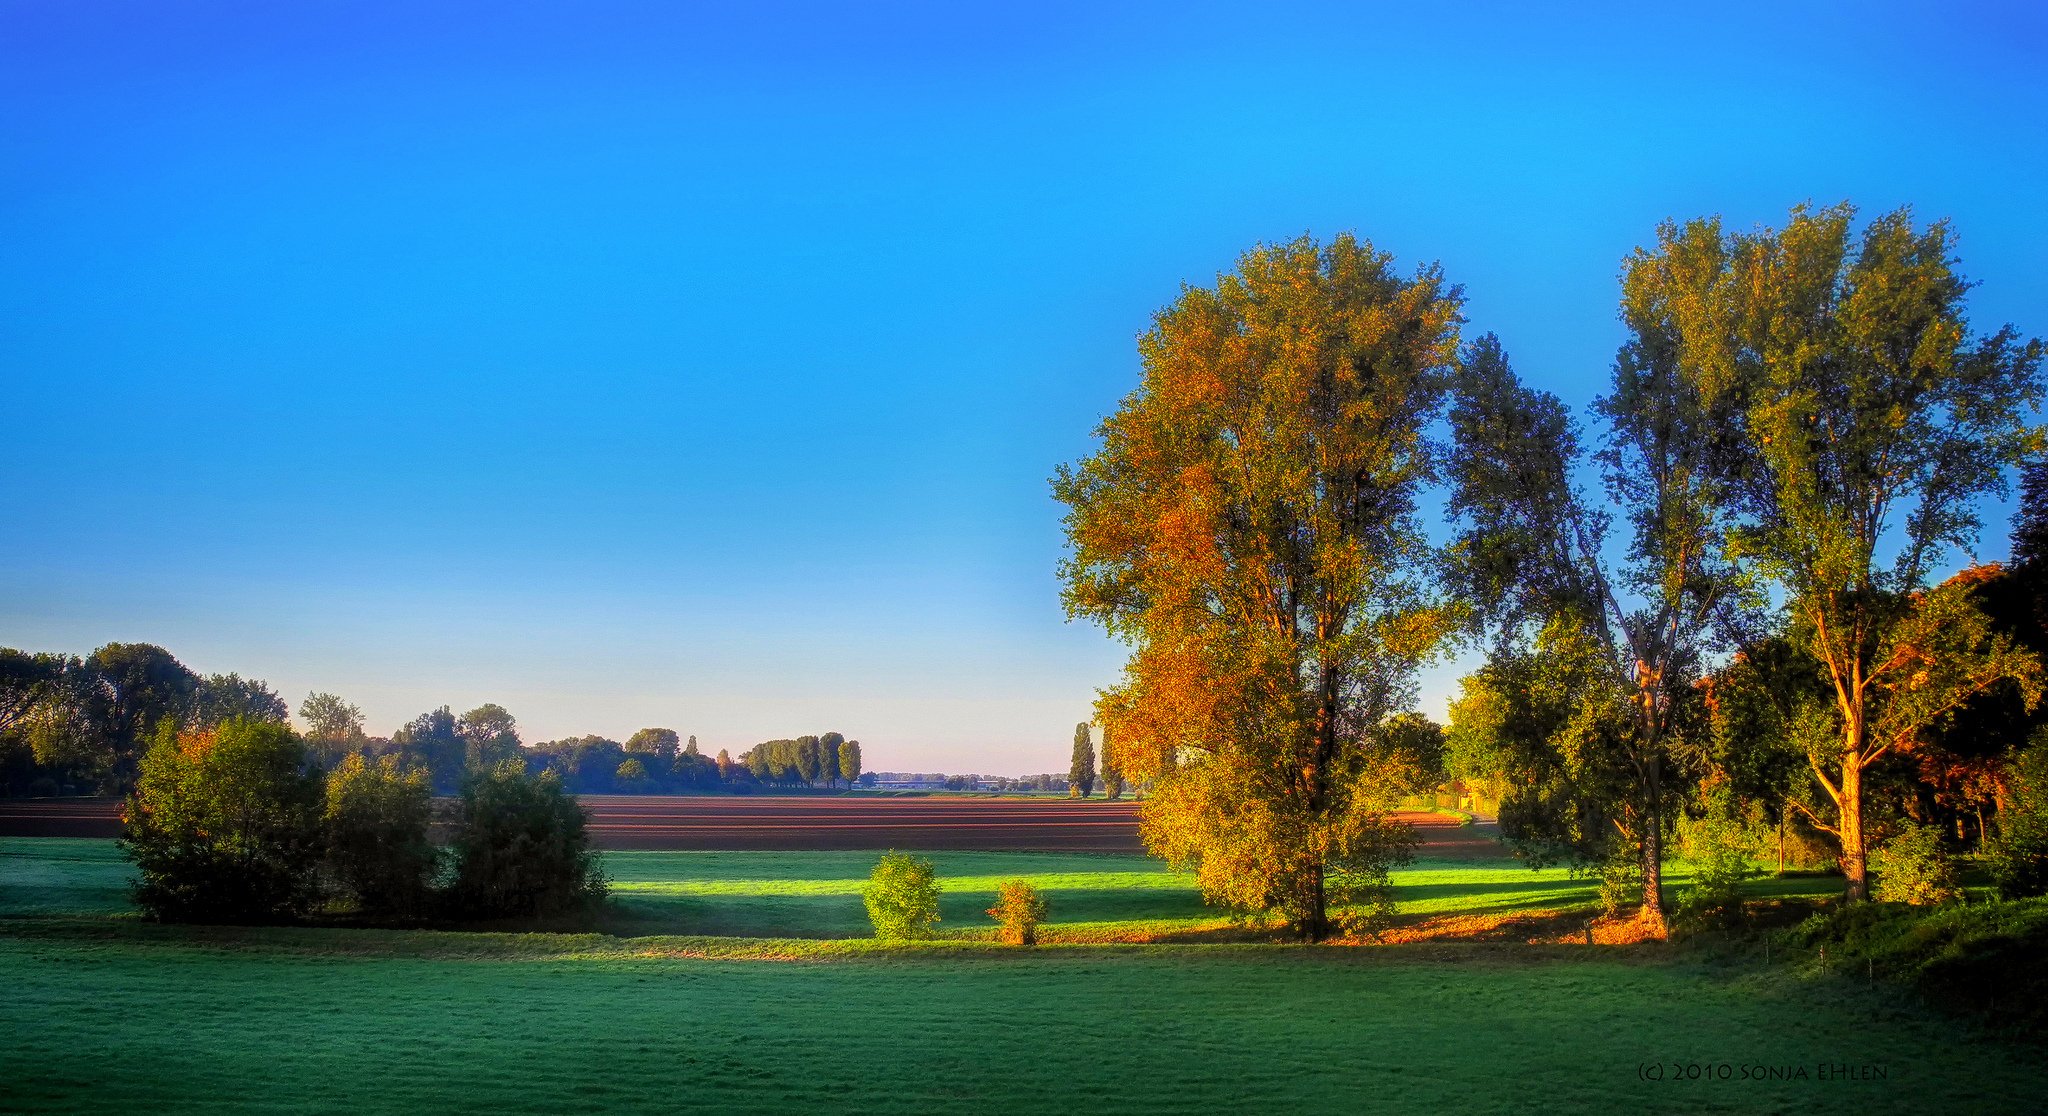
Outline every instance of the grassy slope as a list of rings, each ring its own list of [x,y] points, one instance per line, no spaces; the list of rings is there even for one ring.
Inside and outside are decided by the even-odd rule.
[[[206,931],[87,916],[121,910],[122,866],[109,843],[36,841],[0,846],[0,1032],[11,1036],[6,1107],[217,1111],[232,1097],[251,1108],[556,1111],[865,1109],[1180,1110],[1240,1107],[1526,1112],[1533,1097],[1555,1110],[2030,1110],[2048,1082],[2037,1060],[1969,1042],[1890,992],[1680,962],[1654,951],[1423,946],[1310,950],[1251,945],[1071,946],[1018,952],[965,941],[899,953],[842,943],[290,929]],[[634,854],[610,859],[633,919],[654,929],[761,933],[860,932],[857,885],[873,854]],[[953,853],[936,857],[952,889],[947,918],[979,927],[984,888],[1009,875],[1034,875],[1072,925],[1209,921],[1182,881],[1138,859]],[[1587,897],[1586,887],[1502,866],[1418,865],[1406,897],[1450,911],[1476,904],[1548,905]],[[1887,1082],[1640,1082],[1636,1065],[1655,1059],[1759,1064],[1874,1063],[1890,1070]],[[677,957],[685,952],[828,957],[799,964]]]

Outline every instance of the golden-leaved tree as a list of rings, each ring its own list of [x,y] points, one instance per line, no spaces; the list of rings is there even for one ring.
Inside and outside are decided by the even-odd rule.
[[[1435,476],[1437,452],[1425,432],[1439,414],[1456,348],[1462,296],[1433,266],[1405,278],[1371,245],[1346,234],[1323,246],[1307,238],[1252,250],[1212,288],[1185,288],[1140,341],[1143,383],[1100,428],[1098,451],[1054,477],[1072,553],[1062,566],[1068,615],[1097,620],[1133,648],[1122,683],[1102,695],[1098,711],[1112,762],[1131,779],[1151,782],[1140,822],[1149,847],[1177,865],[1194,867],[1207,898],[1244,912],[1278,912],[1307,940],[1326,938],[1341,916],[1384,906],[1388,868],[1406,855],[1412,838],[1385,810],[1408,774],[1387,743],[1389,720],[1412,700],[1415,667],[1435,654],[1454,625],[1436,587],[1436,555],[1418,520],[1418,494]]]

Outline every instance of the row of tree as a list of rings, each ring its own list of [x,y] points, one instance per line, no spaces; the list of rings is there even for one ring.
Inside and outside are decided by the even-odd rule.
[[[392,758],[403,770],[422,772],[434,794],[454,795],[467,775],[516,759],[532,773],[552,772],[571,793],[641,793],[748,792],[768,788],[853,786],[862,778],[861,744],[835,732],[767,742],[733,757],[724,749],[711,757],[701,753],[696,739],[666,728],[644,728],[622,742],[594,735],[524,744],[513,714],[491,702],[457,716],[447,705],[420,715],[384,738],[366,734],[362,710],[337,695],[316,691],[298,709],[308,752],[321,767],[334,769],[352,755],[374,762]],[[266,683],[232,674],[201,676],[158,645],[115,643],[81,657],[0,648],[0,794],[124,793],[136,783],[142,755],[161,725],[204,734],[234,718],[283,725],[291,709]]]
[[[1333,909],[1377,911],[1409,836],[1388,815],[1395,798],[1428,782],[1429,733],[1410,716],[1418,667],[1462,646],[1485,654],[1434,754],[1499,795],[1501,826],[1529,856],[1622,868],[1645,918],[1662,922],[1665,845],[1682,818],[1798,815],[1832,842],[1852,900],[1866,897],[1875,787],[1914,783],[1940,797],[1941,734],[1976,716],[1978,753],[2009,769],[2041,686],[2041,664],[2017,631],[2021,614],[1986,611],[2030,567],[1937,580],[1943,561],[1978,537],[1978,507],[2044,439],[2028,417],[2042,401],[2040,342],[1970,330],[1947,224],[1918,228],[1903,209],[1860,227],[1845,206],[1794,210],[1784,228],[1730,233],[1715,218],[1665,226],[1623,265],[1621,319],[1628,333],[1586,427],[1556,396],[1522,384],[1494,336],[1464,340],[1463,293],[1434,265],[1402,277],[1388,255],[1351,236],[1255,248],[1212,288],[1187,288],[1141,339],[1142,384],[1099,429],[1099,451],[1055,476],[1071,550],[1062,568],[1068,614],[1097,620],[1133,648],[1122,683],[1102,693],[1096,716],[1119,770],[1151,786],[1142,825],[1152,849],[1195,870],[1212,901],[1284,915],[1305,938],[1330,933]]]
[[[136,900],[148,915],[164,921],[277,923],[322,914],[408,922],[427,918],[494,919],[565,913],[601,901],[608,888],[586,834],[583,812],[552,774],[531,775],[517,759],[501,759],[466,776],[451,820],[453,835],[445,851],[430,840],[435,811],[428,772],[404,767],[396,754],[374,763],[352,753],[331,773],[322,769],[296,732],[280,722],[235,716],[209,729],[181,728],[166,717],[140,761],[139,777],[127,803],[122,847],[137,866]]]

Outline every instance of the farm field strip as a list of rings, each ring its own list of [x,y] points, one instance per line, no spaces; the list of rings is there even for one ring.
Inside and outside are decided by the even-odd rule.
[[[1142,852],[1135,802],[931,797],[687,796],[582,796],[594,842],[608,849],[866,849],[871,848],[1027,850],[1115,853]],[[0,837],[111,837],[119,834],[119,798],[0,801]],[[1501,855],[1489,829],[1461,826],[1453,819],[1425,811],[1400,815],[1421,833],[1425,849],[1474,857]]]

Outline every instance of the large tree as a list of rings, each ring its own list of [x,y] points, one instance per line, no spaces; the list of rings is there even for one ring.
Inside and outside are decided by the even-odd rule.
[[[1152,850],[1195,869],[1207,897],[1240,910],[1281,912],[1300,936],[1320,940],[1332,931],[1331,900],[1382,895],[1388,866],[1406,852],[1407,829],[1391,820],[1374,758],[1383,721],[1412,701],[1414,668],[1439,650],[1451,623],[1430,579],[1435,556],[1417,514],[1418,491],[1436,475],[1436,454],[1425,432],[1440,413],[1446,375],[1455,359],[1461,297],[1434,266],[1403,278],[1388,255],[1347,234],[1325,245],[1306,239],[1252,250],[1212,288],[1185,288],[1140,341],[1143,383],[1100,428],[1098,452],[1055,476],[1072,556],[1062,565],[1068,614],[1097,620],[1134,648],[1121,685],[1104,694],[1097,711],[1127,776],[1153,781],[1141,825]]]
[[[1624,267],[1625,298],[1668,306],[1680,374],[1724,416],[1727,444],[1741,459],[1731,474],[1732,550],[1745,566],[1781,585],[1797,630],[1824,669],[1832,699],[1833,743],[1810,753],[1810,769],[1835,808],[1827,827],[1838,839],[1850,900],[1867,898],[1863,781],[1871,766],[1916,746],[1932,723],[1973,696],[2028,672],[2033,659],[1989,629],[1963,586],[1923,592],[1946,554],[1973,544],[1980,528],[1978,498],[2007,488],[2006,474],[2041,437],[2026,416],[2040,404],[2042,345],[2005,328],[1974,336],[1963,308],[1969,284],[1959,272],[1947,223],[1917,229],[1907,209],[1884,214],[1857,231],[1855,210],[1846,204],[1817,210],[1795,209],[1782,229],[1727,234],[1715,218],[1662,226],[1654,248],[1639,251]]]
[[[1494,670],[1468,687],[1465,715],[1492,708],[1479,692],[1542,678],[1542,695],[1499,695],[1505,702],[1556,707],[1546,714],[1503,719],[1499,730],[1539,734],[1505,742],[1496,754],[1512,765],[1500,772],[1510,789],[1500,808],[1504,833],[1528,850],[1544,845],[1583,862],[1632,861],[1641,872],[1643,918],[1662,923],[1664,834],[1677,799],[1670,792],[1678,725],[1736,598],[1739,582],[1721,550],[1725,464],[1715,415],[1695,386],[1678,373],[1672,306],[1631,288],[1620,315],[1631,333],[1613,365],[1612,391],[1594,405],[1604,431],[1597,454],[1585,452],[1577,425],[1560,399],[1521,384],[1495,338],[1483,337],[1464,354],[1452,421],[1457,447],[1452,511],[1463,527],[1450,567],[1491,647]],[[1618,517],[1627,527],[1627,548],[1615,554],[1608,546],[1608,526]],[[1602,483],[1590,493],[1578,478],[1590,472]]]

